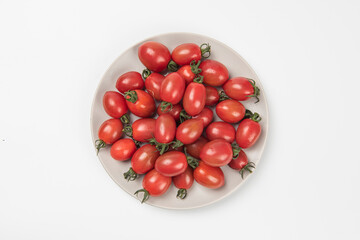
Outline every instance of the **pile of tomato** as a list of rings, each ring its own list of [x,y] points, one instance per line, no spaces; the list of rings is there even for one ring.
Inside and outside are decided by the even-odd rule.
[[[145,174],[142,182],[143,188],[134,193],[144,192],[142,202],[146,201],[151,196],[159,196],[165,193],[173,182],[178,189],[177,197],[181,199],[185,198],[194,181],[208,188],[216,189],[222,187],[225,183],[225,177],[221,167],[227,165],[231,168],[240,172],[242,178],[245,172],[251,172],[255,166],[254,162],[249,161],[243,149],[249,148],[255,144],[261,133],[260,117],[258,113],[253,113],[244,107],[240,101],[245,101],[253,97],[259,100],[260,91],[254,80],[243,77],[234,77],[230,79],[227,68],[220,62],[208,59],[211,49],[209,44],[198,45],[191,43],[180,44],[171,53],[166,46],[158,42],[149,41],[142,44],[138,49],[138,57],[146,69],[141,73],[133,71],[125,73],[118,78],[116,84],[117,91],[107,91],[103,97],[103,108],[111,118],[102,123],[98,131],[99,139],[95,142],[97,151],[106,146],[111,146],[110,151],[112,158],[118,161],[131,160],[131,168],[123,174],[125,179],[132,181],[136,180],[140,174]],[[213,108],[221,121],[213,122]],[[139,117],[136,121],[131,122],[129,112]],[[237,129],[233,126],[238,123]]]

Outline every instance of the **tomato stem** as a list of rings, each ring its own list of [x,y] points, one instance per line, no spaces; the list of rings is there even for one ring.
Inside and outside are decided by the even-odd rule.
[[[171,103],[164,101],[162,101],[160,105],[161,111],[165,113],[166,113],[172,110],[173,106]],[[166,108],[167,108],[169,107],[169,108],[167,111]]]
[[[149,76],[151,73],[152,72],[148,69],[144,69],[142,73],[142,76],[144,80],[148,77],[149,77]]]
[[[220,90],[222,91],[219,91],[219,102],[230,99],[231,98],[227,96],[224,91]]]
[[[207,58],[210,57],[211,53],[211,47],[209,43],[204,43],[200,45],[201,54],[203,58]]]
[[[102,140],[101,139],[97,139],[95,142],[95,144],[97,151],[97,156],[98,154],[100,149],[106,147],[106,143]]]
[[[172,149],[175,149],[184,145],[182,142],[177,139],[171,143],[173,144],[171,145]]]
[[[242,149],[235,143],[233,143],[232,146],[233,155],[233,159],[237,158],[239,154]]]
[[[187,120],[193,118],[191,116],[187,114],[185,110],[183,110],[185,109],[181,110],[180,115],[180,122],[182,123]]]
[[[172,60],[170,60],[170,62],[168,64],[167,69],[172,72],[176,72],[178,70],[179,66]]]
[[[192,60],[190,64],[191,70],[195,75],[197,75],[201,73],[202,71],[199,67],[199,66],[201,62],[201,60],[199,60],[196,64],[196,60]]]
[[[260,122],[262,118],[260,116],[257,112],[253,113],[250,110],[246,109],[245,116],[244,118],[247,118],[252,120],[256,122]]]
[[[138,174],[130,167],[128,171],[124,173],[123,174],[124,178],[128,181],[134,181],[138,176]]]
[[[145,189],[141,189],[137,190],[134,194],[134,195],[138,196],[138,193],[142,192],[144,193],[143,200],[142,198],[141,203],[143,203],[148,200],[150,196],[149,192]]]
[[[241,174],[242,180],[244,177],[244,172],[248,172],[251,173],[254,171],[252,170],[256,168],[256,167],[255,163],[251,162],[250,162],[242,168],[239,172]]]
[[[200,75],[198,75],[194,78],[193,82],[195,82],[201,84],[203,83],[203,79],[204,77]]]
[[[178,199],[185,199],[187,195],[187,190],[182,188],[183,189],[179,189],[176,196]]]
[[[133,90],[125,92],[125,94],[124,95],[126,100],[130,102],[135,103],[138,99],[138,97],[136,91]]]
[[[122,131],[129,137],[132,137],[133,135],[132,127],[129,125],[125,125]]]
[[[160,153],[160,155],[161,155],[169,150],[169,148],[172,143],[173,142],[167,143],[159,143],[155,138],[151,138],[150,140],[149,138],[149,142],[150,144],[155,146],[156,148]]]
[[[254,97],[258,100],[255,103],[259,102],[259,97],[258,97],[260,94],[260,89],[256,86],[256,82],[253,79],[247,78],[248,80],[251,84],[254,90],[254,93],[251,95],[246,96],[249,97]]]
[[[128,113],[124,114],[123,117],[122,115],[120,119],[122,123],[127,124],[130,122],[130,118]]]

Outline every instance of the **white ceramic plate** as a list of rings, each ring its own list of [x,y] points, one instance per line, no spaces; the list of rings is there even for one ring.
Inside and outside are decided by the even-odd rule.
[[[254,162],[257,167],[265,146],[268,129],[268,108],[263,88],[256,74],[241,56],[231,48],[216,40],[205,36],[191,33],[169,33],[149,38],[131,47],[118,57],[109,68],[104,75],[100,82],[93,101],[91,116],[91,127],[93,142],[98,138],[97,133],[99,127],[106,119],[110,118],[105,112],[102,106],[102,98],[105,92],[111,90],[117,91],[115,85],[117,78],[122,74],[129,71],[137,71],[141,73],[144,67],[138,58],[137,51],[138,47],[144,42],[149,41],[157,41],[167,46],[171,52],[177,45],[190,42],[198,44],[207,43],[211,44],[211,57],[208,59],[213,59],[221,62],[228,68],[230,77],[242,76],[250,78],[255,80],[257,85],[260,89],[260,102],[255,104],[255,99],[251,99],[243,103],[246,108],[254,112],[258,112],[262,117],[261,123],[262,131],[260,138],[254,146],[245,150],[249,160]],[[157,197],[152,197],[145,203],[159,207],[173,209],[185,209],[201,207],[215,202],[227,196],[237,189],[250,175],[246,174],[243,180],[238,172],[225,165],[222,169],[225,175],[225,185],[218,189],[208,189],[194,182],[193,186],[188,192],[186,199],[182,200],[176,198],[177,189],[173,184],[163,196]],[[130,161],[122,162],[114,160],[110,155],[110,147],[100,150],[98,156],[105,169],[114,181],[124,190],[133,196],[134,192],[142,187],[142,177],[132,182],[127,182],[122,175],[130,168]],[[215,113],[214,116],[214,121],[220,120]],[[134,120],[138,118],[132,114],[131,119]]]

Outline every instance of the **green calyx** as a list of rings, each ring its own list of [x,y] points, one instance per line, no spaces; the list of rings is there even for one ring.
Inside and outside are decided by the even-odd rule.
[[[142,76],[144,80],[148,77],[149,77],[149,76],[151,73],[152,72],[148,69],[144,69],[142,73]]]
[[[161,155],[169,150],[170,146],[173,142],[168,143],[164,144],[166,143],[159,143],[155,138],[151,138],[150,140],[149,138],[149,142],[152,146],[153,144],[159,152],[160,154]]]
[[[125,125],[122,131],[127,135],[127,136],[132,138],[133,134],[132,133],[132,129],[131,125]]]
[[[199,66],[201,62],[200,59],[196,64],[196,60],[192,60],[194,61],[191,61],[190,66],[191,67],[191,71],[196,75],[200,74],[202,71],[199,67]]]
[[[258,100],[255,103],[259,102],[260,89],[256,86],[256,82],[252,79],[247,78],[248,80],[251,84],[254,90],[254,93],[251,95],[246,96],[249,97],[254,97]]]
[[[233,159],[237,158],[238,157],[240,152],[241,152],[242,149],[235,143],[233,143],[232,146],[233,155]]]
[[[252,120],[256,122],[260,122],[262,118],[260,116],[257,112],[253,113],[250,110],[246,109],[245,116],[244,118],[247,118]]]
[[[209,43],[204,43],[200,45],[201,54],[203,58],[207,58],[210,57],[211,53],[211,47]]]
[[[130,117],[128,113],[124,114],[124,115],[120,117],[121,122],[125,124],[131,123],[130,122]]]
[[[124,173],[123,174],[124,178],[128,181],[134,181],[138,176],[138,174],[130,167],[128,171]]]
[[[222,90],[220,91],[219,92],[219,102],[230,99],[230,97],[226,95],[226,93]]]
[[[199,160],[191,156],[187,153],[187,150],[185,146],[184,148],[184,152],[186,156],[188,165],[194,169],[198,167],[199,163]]]
[[[172,110],[173,106],[172,103],[167,102],[163,101],[162,101],[160,105],[160,108],[162,112],[166,113]],[[166,108],[170,107],[169,108],[169,109]]]
[[[191,116],[187,114],[185,110],[183,110],[185,109],[181,110],[180,115],[180,123],[184,123],[183,122],[192,118]]]
[[[178,199],[185,199],[187,195],[187,190],[185,189],[179,189],[176,196]]]
[[[250,162],[242,168],[239,172],[243,180],[244,176],[244,172],[247,172],[252,173],[256,166],[255,163],[251,162]]]
[[[135,103],[138,99],[138,97],[136,91],[132,90],[130,91],[128,91],[124,93],[125,99],[130,102],[133,103]]]
[[[171,148],[174,149],[178,148],[184,145],[182,142],[177,139],[171,143],[171,145],[172,143]]]
[[[102,148],[106,147],[106,143],[102,140],[101,139],[97,139],[95,142],[95,146],[97,150],[97,156],[99,152],[101,148]]]
[[[172,72],[176,72],[178,70],[179,66],[172,60],[171,59],[167,66],[167,69]]]
[[[148,200],[150,196],[149,192],[145,189],[141,189],[137,190],[134,194],[134,195],[138,196],[138,193],[142,192],[144,193],[143,198],[141,201],[141,203],[143,203]]]

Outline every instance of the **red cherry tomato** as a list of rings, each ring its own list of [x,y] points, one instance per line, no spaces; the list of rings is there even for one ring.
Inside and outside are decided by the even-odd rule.
[[[213,87],[209,86],[205,86],[206,92],[206,100],[205,105],[208,106],[212,106],[218,103],[219,99],[219,94],[217,89]]]
[[[207,137],[209,140],[222,139],[230,143],[232,143],[235,139],[235,135],[236,131],[234,127],[230,124],[225,122],[219,122],[213,122],[207,127],[206,132]]]
[[[184,153],[176,151],[171,151],[163,154],[164,155],[159,156],[155,163],[155,169],[160,173],[165,176],[170,177],[176,176],[184,172],[186,169],[188,165],[186,156]]]
[[[237,129],[236,136],[236,141],[239,146],[240,147],[245,149],[250,147],[253,146],[258,139],[261,133],[261,127],[259,123],[253,120],[249,119],[243,119],[245,120],[241,121]]]
[[[204,127],[204,128],[208,126],[211,122],[213,119],[213,111],[209,108],[205,107],[199,114],[193,117],[193,119],[201,119],[203,121]]]
[[[194,171],[194,177],[197,182],[205,187],[214,189],[219,188],[223,186],[225,182],[224,175],[223,171],[218,167],[213,167],[206,164],[202,161],[199,161],[199,165]]]
[[[204,77],[203,79],[204,83],[209,85],[212,86],[220,86],[224,84],[228,79],[229,78],[229,74],[227,68],[221,63],[214,60],[206,60],[202,62],[201,63],[199,67],[203,71],[199,74]]]
[[[196,141],[201,135],[203,131],[203,121],[200,119],[189,119],[180,124],[177,129],[176,134],[176,139],[183,143],[184,144],[190,144]]]
[[[166,76],[161,85],[160,92],[160,96],[163,101],[173,104],[176,104],[180,102],[184,94],[185,88],[185,81],[178,73],[174,72]]]
[[[184,78],[184,79],[186,83],[186,85],[190,84],[194,79],[195,78],[195,74],[191,71],[191,66],[189,65],[185,65],[178,69],[177,73]]]
[[[224,121],[230,123],[236,123],[243,119],[245,115],[245,107],[239,102],[235,100],[229,99],[230,100],[225,100],[219,103],[216,107],[216,112],[219,117]]]
[[[243,179],[243,175],[245,171],[252,173],[253,169],[255,168],[255,164],[253,162],[249,162],[247,157],[244,151],[242,150],[241,149],[237,157],[231,161],[228,165],[233,169],[240,171],[241,176]]]
[[[190,64],[193,60],[197,61],[201,60],[202,57],[205,57],[205,55],[210,55],[210,45],[208,44],[203,44],[199,46],[193,43],[186,43],[178,46],[174,49],[172,53],[172,57],[173,61],[177,63],[179,65],[186,65]]]
[[[163,112],[161,109],[161,105],[159,104],[157,109],[157,113],[160,117],[160,115],[168,113],[169,114],[173,117],[175,121],[178,121],[180,118],[180,113],[183,108],[182,108],[181,104],[175,104],[171,110],[169,110],[170,106],[167,106],[164,110]]]
[[[129,109],[133,114],[139,117],[149,117],[153,115],[156,109],[156,107],[154,99],[146,92],[142,90],[131,90],[133,91],[126,92],[125,95],[126,102]]]
[[[257,102],[259,100],[258,97],[260,93],[260,92],[259,88],[255,85],[255,81],[254,80],[243,77],[237,77],[230,79],[222,86],[226,94],[231,98],[240,101],[244,101],[249,99],[253,97],[257,98]]]
[[[168,64],[171,59],[171,57],[170,53],[168,49],[165,45],[162,44],[157,42],[150,41],[144,43],[139,47],[138,52],[138,56],[140,60],[145,66],[148,69],[155,72],[160,72],[166,69]]]
[[[145,118],[143,119],[139,119],[133,122],[132,126],[132,136],[134,140],[142,142],[147,142],[152,138],[154,137],[156,122],[156,120],[151,118]]]
[[[130,71],[130,72],[125,73],[118,78],[116,82],[116,88],[117,88],[119,92],[124,93],[131,90],[139,89],[143,89],[144,87],[144,82],[142,78],[140,73],[134,71]]]
[[[174,177],[173,178],[173,182],[175,186],[175,187],[179,188],[177,195],[177,198],[183,199],[186,198],[187,194],[187,189],[190,189],[194,181],[193,173],[193,169],[192,168],[188,166],[186,170],[186,171],[181,174]]]
[[[155,99],[160,101],[161,100],[160,95],[160,90],[161,84],[163,80],[166,77],[158,73],[154,72],[145,78],[145,87],[150,95],[155,98]]]
[[[203,149],[201,151],[200,155],[200,159],[210,166],[217,167],[223,166],[226,165],[232,160],[233,156],[232,146],[226,141],[222,139],[217,139],[211,141],[204,145]]]
[[[133,140],[131,139],[125,138],[127,139],[121,139],[115,142],[112,146],[110,150],[110,153],[112,157],[116,160],[123,161],[130,159],[133,155],[136,150],[136,146]]]
[[[169,114],[161,114],[156,120],[155,130],[155,134],[154,135],[157,142],[165,144],[172,142],[175,136],[176,130],[176,123],[173,117]]]
[[[121,121],[118,119],[109,119],[104,122],[103,122],[98,131],[98,136],[100,140],[107,144],[112,144],[116,141],[121,138],[122,134],[123,125]]]
[[[158,157],[159,157],[159,153],[156,148],[156,147],[149,144],[146,144],[139,148],[133,155],[131,159],[131,164],[132,170],[138,174],[143,174],[149,171],[154,168],[155,162]]]
[[[193,82],[187,86],[183,99],[183,106],[185,110],[190,116],[194,116],[198,114],[204,109],[206,98],[206,91],[204,85],[199,83]]]
[[[209,142],[208,141],[205,137],[201,136],[195,142],[191,144],[185,145],[187,153],[191,155],[191,156],[195,158],[200,159],[200,153],[205,144]]]
[[[125,98],[119,93],[114,91],[108,91],[104,94],[103,99],[103,105],[104,109],[108,115],[114,118],[119,118],[123,116],[123,115],[127,113],[128,109]]]

